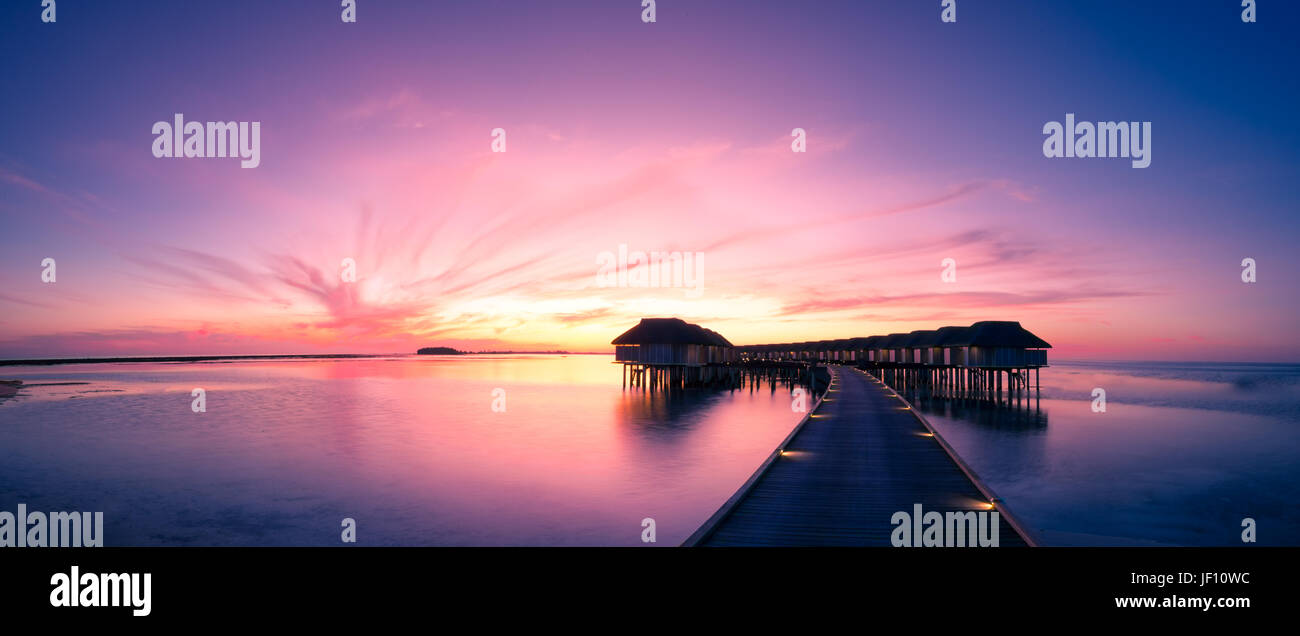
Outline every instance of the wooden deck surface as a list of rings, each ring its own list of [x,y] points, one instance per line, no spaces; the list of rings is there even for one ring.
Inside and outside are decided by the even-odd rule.
[[[891,391],[858,369],[834,369],[835,382],[818,408],[784,447],[788,453],[777,458],[735,497],[729,510],[722,511],[687,541],[687,545],[734,546],[890,546],[891,518],[898,511],[914,512],[913,504],[921,504],[925,512],[974,511],[988,510],[988,498],[920,422]],[[1000,521],[1000,546],[1025,546],[1026,541],[1005,516]]]

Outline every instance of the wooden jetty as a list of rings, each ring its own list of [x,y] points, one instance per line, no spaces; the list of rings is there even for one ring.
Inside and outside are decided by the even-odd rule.
[[[1038,370],[1047,364],[1046,350],[1052,346],[1013,321],[994,321],[875,336],[792,343],[734,346],[716,332],[673,318],[648,318],[614,340],[615,362],[624,365],[624,386],[670,390],[692,387],[739,386],[748,377],[807,381],[821,399],[739,490],[686,541],[685,545],[730,546],[890,546],[897,513],[938,512],[948,524],[948,516],[999,515],[998,546],[1036,545],[1030,533],[896,389],[926,397],[939,395],[989,401],[1016,400],[1039,388]]]
[[[864,370],[832,367],[833,380],[826,394],[736,494],[683,544],[693,546],[890,546],[895,512],[912,513],[917,503],[930,512],[999,512],[999,546],[1035,545],[1033,540],[1007,508],[954,453],[951,448],[905,400]]]

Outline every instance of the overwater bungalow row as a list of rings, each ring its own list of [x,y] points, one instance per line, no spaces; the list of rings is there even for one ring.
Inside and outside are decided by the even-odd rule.
[[[1039,369],[1047,365],[1046,349],[1052,346],[1014,321],[981,321],[968,326],[947,326],[936,329],[855,338],[784,344],[736,347],[739,360],[801,360],[816,363],[848,364],[872,370],[884,381],[898,388],[918,387],[939,389],[952,392],[1000,394],[1038,388]]]
[[[752,369],[757,365],[786,364],[812,366],[823,364],[845,364],[871,370],[883,381],[897,388],[923,387],[962,392],[999,394],[1038,388],[1039,369],[1047,365],[1046,349],[1052,346],[1014,321],[980,321],[968,326],[947,326],[936,329],[854,338],[788,343],[734,346],[717,332],[674,318],[647,318],[614,340],[616,362],[624,364],[624,385],[659,387],[698,386],[737,381],[734,368]]]
[[[948,326],[933,330],[918,330],[910,332],[857,338],[768,345],[752,345],[735,347],[739,359],[815,360],[845,364],[859,362],[945,366],[967,366],[1012,368],[1046,366],[1046,350],[1052,346],[1014,321],[981,321],[968,326]]]

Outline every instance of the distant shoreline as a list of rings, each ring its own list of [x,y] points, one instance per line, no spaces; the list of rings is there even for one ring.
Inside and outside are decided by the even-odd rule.
[[[563,350],[535,351],[512,351],[508,350],[488,351],[462,351],[449,347],[437,346],[439,347],[424,347],[416,351],[416,355],[478,355],[511,354],[552,355],[570,355],[571,352]]]
[[[151,363],[225,361],[230,360],[320,359],[356,359],[386,357],[455,357],[472,355],[613,355],[613,352],[504,351],[478,351],[447,355],[406,353],[344,354],[263,354],[241,355],[104,357],[20,359],[0,359],[0,366],[49,366],[65,364],[93,364],[139,362]],[[1245,365],[1266,367],[1271,366],[1298,366],[1299,362],[1273,362],[1148,360],[1070,359],[1058,359],[1056,363],[1066,365],[1146,364],[1161,365],[1181,364],[1196,365]]]
[[[238,355],[184,356],[148,356],[132,357],[17,359],[0,360],[0,366],[48,366],[64,364],[92,364],[138,362],[151,363],[225,361],[232,360],[318,359],[354,359],[407,356],[412,357],[432,357],[428,354],[423,355],[408,353],[382,353],[378,354],[272,354]],[[463,352],[454,356],[477,355],[612,355],[612,352],[564,352],[495,351],[491,352]]]

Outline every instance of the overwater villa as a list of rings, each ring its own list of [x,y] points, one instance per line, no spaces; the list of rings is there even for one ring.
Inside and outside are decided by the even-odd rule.
[[[623,364],[624,385],[641,386],[652,388],[673,388],[711,384],[736,375],[727,366],[735,360],[734,346],[718,333],[677,318],[643,318],[639,323],[613,340],[615,348],[615,362]]]

